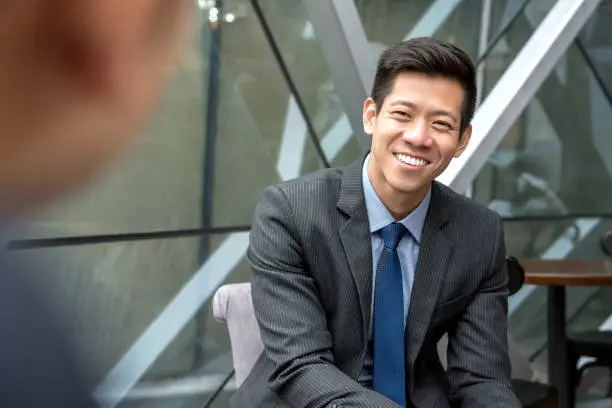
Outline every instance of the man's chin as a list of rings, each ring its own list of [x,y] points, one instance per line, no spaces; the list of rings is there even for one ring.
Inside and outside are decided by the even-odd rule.
[[[407,195],[416,195],[425,193],[428,189],[431,183],[432,182],[424,182],[426,183],[411,184],[401,183],[397,183],[394,187],[393,185],[394,189],[399,193]]]

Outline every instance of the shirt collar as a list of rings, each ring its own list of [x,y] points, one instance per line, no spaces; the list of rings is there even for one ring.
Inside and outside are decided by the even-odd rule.
[[[424,224],[431,198],[431,186],[425,197],[417,207],[417,208],[401,220],[395,220],[384,205],[376,193],[370,180],[367,169],[370,157],[369,153],[364,162],[362,170],[362,182],[364,190],[364,195],[369,224],[371,234],[396,221],[404,225],[412,235],[418,243],[420,243]]]

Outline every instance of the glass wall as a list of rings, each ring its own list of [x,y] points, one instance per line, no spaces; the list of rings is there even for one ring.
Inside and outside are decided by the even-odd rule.
[[[423,0],[404,2],[399,2],[391,0],[358,0],[356,2],[365,32],[375,52],[381,52],[387,47],[395,44],[405,39],[424,36],[434,36],[454,43],[464,49],[475,60],[479,54],[479,41],[481,33],[481,24],[483,0]]]
[[[482,63],[483,76],[481,84],[481,100],[486,97],[536,29],[556,2],[555,0],[511,0],[506,2],[490,1],[490,25],[487,43],[488,47],[479,53],[479,59]]]
[[[474,183],[473,196],[477,201],[498,211],[506,218],[506,240],[509,253],[520,258],[601,260],[607,257],[601,250],[599,242],[604,233],[612,229],[612,140],[609,136],[612,113],[612,102],[609,79],[610,68],[605,56],[612,43],[601,38],[609,31],[611,1],[604,1],[542,85],[532,100],[491,156]],[[510,332],[530,360],[540,379],[546,380],[547,343],[546,324],[546,288],[526,285],[510,302]],[[567,294],[568,330],[597,329],[610,319],[609,289],[598,287],[569,287]],[[509,55],[516,55],[536,26],[527,7],[506,34],[504,44]]]
[[[513,127],[498,147],[475,182],[474,194],[477,200],[488,205],[495,205],[505,209],[507,216],[545,216],[565,214],[596,214],[608,211],[612,202],[612,188],[611,154],[607,154],[612,145],[606,134],[611,125],[612,99],[600,72],[601,68],[589,57],[582,42],[577,40],[557,65]]]

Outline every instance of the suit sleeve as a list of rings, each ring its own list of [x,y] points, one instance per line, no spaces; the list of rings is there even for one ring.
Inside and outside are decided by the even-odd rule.
[[[495,217],[495,241],[488,274],[481,284],[478,292],[474,297],[461,318],[449,333],[448,368],[451,400],[463,408],[486,408],[491,407],[518,408],[522,407],[513,391],[510,378],[511,370],[507,340],[507,299],[508,295],[503,226],[501,218]]]
[[[303,253],[294,219],[296,215],[285,195],[279,187],[274,186],[265,190],[256,211],[250,238],[248,258],[254,273],[252,284],[253,303],[266,355],[275,364],[275,368],[268,380],[269,387],[283,400],[295,408],[345,407],[358,408],[400,408],[381,394],[364,388],[336,367],[331,350],[333,340],[327,328],[326,312],[320,302],[316,283],[310,274]]]

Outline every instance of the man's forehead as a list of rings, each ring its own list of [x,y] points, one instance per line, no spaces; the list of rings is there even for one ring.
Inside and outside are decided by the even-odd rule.
[[[415,76],[398,76],[395,79],[385,100],[386,104],[403,104],[409,107],[416,107],[428,102],[445,105],[447,110],[455,106],[461,106],[465,95],[465,91],[459,82],[448,78],[423,75]]]

